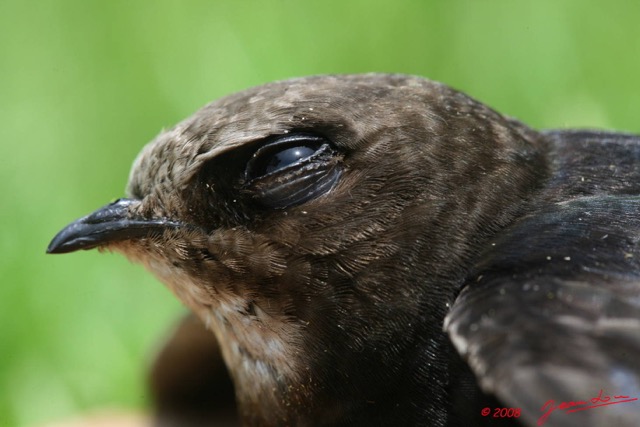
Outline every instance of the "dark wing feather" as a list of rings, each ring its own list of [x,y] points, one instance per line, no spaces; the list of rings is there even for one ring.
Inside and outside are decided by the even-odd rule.
[[[486,392],[493,393],[508,406],[521,408],[524,424],[535,426],[546,411],[540,410],[547,401],[564,402],[587,401],[603,391],[603,396],[625,395],[640,399],[640,250],[640,197],[590,196],[552,204],[543,210],[525,217],[492,244],[454,304],[445,322],[445,327],[458,351],[466,358]],[[557,409],[546,418],[546,426],[583,427],[640,426],[640,400],[570,413]]]
[[[234,389],[227,369],[223,361],[218,343],[213,335],[195,315],[190,314],[184,317],[168,339],[155,359],[150,372],[149,383],[154,406],[154,416],[153,427],[199,427],[208,426],[231,427],[240,425],[237,414]]]

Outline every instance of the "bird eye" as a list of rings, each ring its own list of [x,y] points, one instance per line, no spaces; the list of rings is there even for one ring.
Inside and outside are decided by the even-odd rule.
[[[324,139],[314,136],[294,135],[280,138],[262,147],[254,153],[247,166],[246,173],[246,177],[249,181],[284,169],[290,166],[297,164],[313,155],[322,145]]]
[[[265,206],[273,208],[284,208],[302,203],[325,193],[331,189],[337,180],[340,174],[338,153],[325,138],[314,135],[302,134],[296,134],[280,137],[259,148],[252,156],[247,165],[245,172],[246,187],[254,193],[255,198]]]

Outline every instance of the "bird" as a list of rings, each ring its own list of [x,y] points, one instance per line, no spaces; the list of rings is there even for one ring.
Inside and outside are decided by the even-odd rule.
[[[536,130],[446,85],[417,76],[373,73],[311,76],[273,82],[232,94],[210,103],[145,146],[133,163],[125,196],[69,224],[53,238],[46,252],[63,253],[96,248],[120,253],[154,273],[192,313],[178,327],[151,369],[151,390],[156,399],[157,425],[216,425],[214,417],[225,411],[228,422],[248,426],[590,426],[637,426],[640,415],[640,136],[621,132],[581,129]]]

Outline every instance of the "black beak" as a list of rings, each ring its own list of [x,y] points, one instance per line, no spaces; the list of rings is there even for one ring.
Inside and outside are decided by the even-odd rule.
[[[120,199],[114,202],[102,207],[90,214],[73,222],[60,231],[53,239],[47,249],[47,253],[66,253],[76,251],[81,249],[85,250],[94,248],[109,243],[143,237],[160,232],[164,229],[177,227],[181,224],[165,219],[149,219],[133,216],[129,207],[140,202],[136,200],[126,199]]]

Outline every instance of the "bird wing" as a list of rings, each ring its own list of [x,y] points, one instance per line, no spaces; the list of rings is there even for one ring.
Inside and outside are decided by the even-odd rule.
[[[232,382],[223,360],[218,343],[214,336],[195,315],[189,314],[183,318],[166,341],[152,364],[149,377],[149,384],[154,406],[154,426],[172,426],[193,427],[206,425],[227,426],[239,426],[237,418],[235,396]]]
[[[549,204],[541,210],[527,215],[491,242],[490,249],[482,256],[446,318],[444,327],[457,350],[467,361],[478,378],[482,389],[497,396],[506,407],[519,408],[524,425],[575,427],[640,426],[640,223],[640,196],[578,196],[568,201]]]

